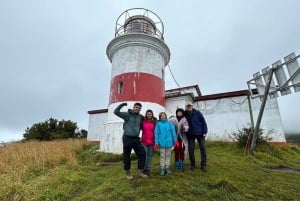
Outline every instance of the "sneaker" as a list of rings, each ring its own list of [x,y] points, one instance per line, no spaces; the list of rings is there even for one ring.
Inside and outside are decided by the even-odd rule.
[[[143,172],[143,170],[138,170],[138,176],[142,177],[143,178],[148,178],[148,175]]]
[[[170,169],[171,168],[166,168],[165,171],[168,175],[172,175],[172,173]]]
[[[193,170],[195,169],[195,166],[193,165],[191,165],[190,169]]]
[[[205,166],[201,166],[201,170],[204,172],[207,172],[207,167]]]
[[[133,178],[133,176],[131,174],[129,170],[127,170],[126,173],[126,177],[128,180],[132,180]]]

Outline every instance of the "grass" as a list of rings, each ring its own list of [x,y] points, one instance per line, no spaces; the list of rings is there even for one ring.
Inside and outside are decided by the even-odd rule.
[[[233,143],[207,142],[208,162],[208,172],[204,173],[198,168],[192,171],[187,168],[184,172],[173,170],[173,176],[159,176],[159,153],[155,152],[153,159],[153,165],[151,175],[148,180],[135,176],[133,180],[126,180],[122,165],[122,155],[117,155],[97,152],[98,145],[90,144],[84,140],[61,140],[63,141],[14,143],[0,148],[0,187],[0,200],[67,200],[81,201],[118,200],[142,201],[151,200],[159,201],[172,200],[176,201],[189,200],[300,200],[300,146],[296,144],[258,145],[254,155],[243,155],[244,150],[239,148]],[[136,171],[137,160],[133,154],[132,172]],[[199,150],[196,150],[196,162],[199,162]],[[173,162],[174,153],[172,153],[172,166]],[[190,161],[186,160],[187,166]]]

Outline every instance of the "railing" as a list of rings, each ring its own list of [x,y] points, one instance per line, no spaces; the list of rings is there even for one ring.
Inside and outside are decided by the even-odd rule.
[[[123,35],[132,34],[143,34],[150,35],[159,39],[163,40],[164,29],[163,24],[159,17],[154,13],[146,9],[140,8],[135,8],[124,11],[118,18],[116,24],[115,33],[115,37],[118,37]]]

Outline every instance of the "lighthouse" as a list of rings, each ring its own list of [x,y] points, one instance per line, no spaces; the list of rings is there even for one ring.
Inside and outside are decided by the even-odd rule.
[[[100,143],[100,151],[115,153],[122,153],[122,148],[123,120],[113,114],[114,110],[120,103],[127,102],[129,106],[122,108],[125,110],[132,109],[134,103],[139,101],[142,105],[141,114],[145,114],[146,109],[152,109],[156,117],[159,112],[165,111],[165,85],[164,81],[165,67],[168,63],[170,58],[170,51],[164,40],[164,27],[162,21],[156,14],[149,10],[141,8],[135,8],[124,11],[117,19],[115,29],[115,37],[109,43],[106,50],[107,56],[111,63],[111,73],[109,101],[107,121],[104,125],[104,132],[101,136]]]

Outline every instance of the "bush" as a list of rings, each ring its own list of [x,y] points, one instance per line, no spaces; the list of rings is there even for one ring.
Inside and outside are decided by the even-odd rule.
[[[34,140],[47,141],[57,139],[79,138],[86,138],[87,136],[87,131],[83,129],[79,130],[79,129],[76,122],[73,122],[69,120],[64,120],[58,121],[57,119],[51,118],[43,122],[33,124],[31,127],[26,129],[24,134],[23,135],[24,139],[27,140]]]
[[[236,132],[234,132],[228,137],[231,139],[235,142],[237,142],[237,145],[240,147],[250,146],[253,137],[253,133],[252,129],[250,125],[247,126],[249,127],[244,126]],[[271,130],[265,135],[264,134],[264,129],[261,129],[260,127],[256,140],[256,144],[264,144],[268,142],[273,138],[269,137],[269,136],[275,131]]]

